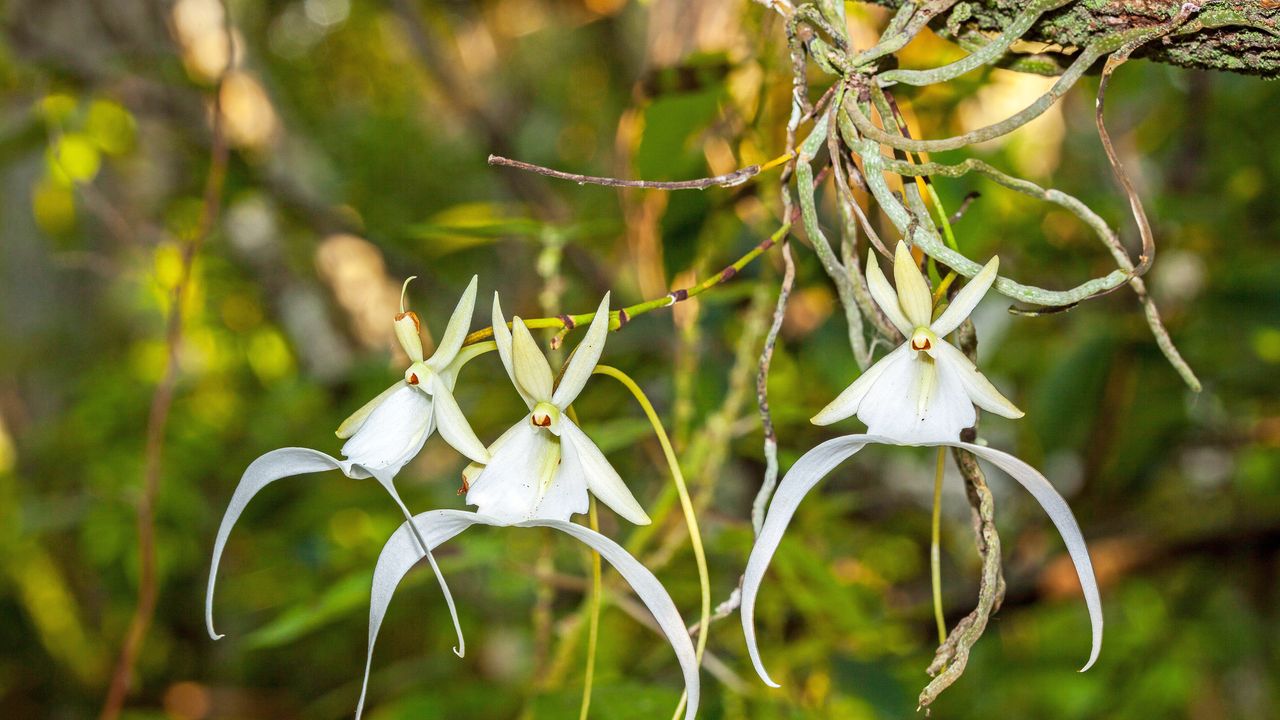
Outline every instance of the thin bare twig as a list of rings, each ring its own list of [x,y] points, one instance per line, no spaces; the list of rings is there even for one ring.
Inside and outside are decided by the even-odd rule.
[[[227,62],[220,75],[213,96],[212,131],[209,169],[204,187],[202,210],[197,230],[182,249],[180,276],[172,291],[166,326],[167,353],[164,374],[153,395],[147,423],[142,491],[137,510],[140,569],[137,605],[129,623],[99,720],[117,720],[129,692],[135,665],[152,621],[158,594],[155,540],[155,507],[160,485],[165,434],[169,413],[173,402],[179,368],[178,356],[182,337],[182,326],[193,264],[219,215],[229,151],[224,137],[221,101],[221,89],[234,64],[233,27],[229,8],[224,0],[222,4],[228,48]]]
[[[488,158],[488,165],[509,167],[553,178],[574,182],[580,185],[588,184],[617,187],[670,190],[703,189],[714,187],[734,187],[742,184],[762,171],[762,165],[751,165],[728,174],[691,180],[677,181],[663,181],[631,180],[609,177],[585,175],[565,172],[538,165],[491,154]]]

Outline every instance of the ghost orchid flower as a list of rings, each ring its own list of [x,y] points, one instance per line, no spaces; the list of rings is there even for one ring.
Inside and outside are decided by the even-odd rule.
[[[568,521],[571,515],[588,512],[588,490],[629,521],[644,525],[651,521],[598,448],[564,413],[581,391],[601,355],[609,324],[609,295],[605,296],[584,338],[567,365],[558,386],[553,387],[551,368],[523,322],[515,317],[513,330],[508,330],[495,295],[493,315],[494,335],[501,359],[530,413],[489,446],[490,463],[471,465],[464,473],[468,504],[477,506],[478,511],[437,510],[420,514],[404,524],[386,543],[376,566],[371,597],[368,655],[356,719],[363,711],[375,641],[391,597],[404,575],[424,556],[424,547],[433,549],[473,525],[555,528],[586,544],[612,565],[642,600],[673,647],[683,672],[687,693],[686,720],[694,719],[699,699],[698,661],[687,627],[666,590],[657,578],[616,542],[588,528]],[[419,526],[426,543],[416,544],[409,528]]]
[[[567,416],[566,411],[581,391],[599,360],[607,335],[609,319],[609,294],[605,295],[584,338],[571,357],[558,384],[554,386],[550,365],[522,320],[514,317],[512,330],[508,329],[495,293],[492,322],[496,344],[503,364],[530,412],[506,432],[490,448],[492,458],[469,485],[465,500],[481,514],[517,522],[535,517],[568,520],[572,515],[588,512],[588,491],[624,518],[635,524],[647,524],[651,521],[596,444]]]
[[[217,571],[229,534],[250,500],[266,486],[282,478],[337,469],[352,479],[374,478],[384,487],[407,519],[412,516],[394,487],[394,477],[420,450],[436,426],[449,444],[473,461],[488,461],[488,452],[475,435],[451,394],[460,368],[480,351],[461,348],[474,311],[477,277],[473,277],[451,317],[434,355],[424,361],[418,315],[404,310],[402,290],[401,311],[395,318],[395,334],[412,363],[405,373],[405,379],[393,385],[355,413],[337,431],[338,437],[348,439],[341,450],[345,458],[340,460],[318,450],[292,447],[271,451],[255,460],[246,470],[226,510],[215,541],[206,598],[206,626],[211,639],[224,637],[214,630],[212,611]],[[427,554],[445,595],[459,637],[455,652],[461,655],[465,648],[453,600],[433,557]],[[419,538],[422,548],[427,547],[425,538]]]
[[[945,340],[971,313],[996,279],[999,258],[992,258],[935,320],[929,287],[905,244],[897,245],[894,268],[897,290],[890,286],[873,254],[867,262],[867,283],[875,302],[907,340],[867,370],[811,421],[824,426],[855,415],[868,426],[867,433],[834,438],[813,448],[795,463],[777,487],[747,564],[742,587],[741,616],[749,652],[756,671],[767,684],[777,687],[762,664],[755,635],[754,606],[764,574],[801,500],[821,479],[868,444],[958,447],[974,454],[1016,479],[1040,503],[1062,536],[1080,580],[1092,624],[1092,650],[1082,672],[1094,664],[1101,649],[1103,619],[1098,588],[1082,533],[1067,503],[1041,473],[1015,456],[986,446],[961,440],[961,432],[976,424],[975,406],[1006,417],[1019,418],[1024,414],[1003,396],[956,347]]]

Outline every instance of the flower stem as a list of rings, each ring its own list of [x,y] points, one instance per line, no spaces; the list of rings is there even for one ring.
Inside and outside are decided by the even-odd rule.
[[[610,376],[622,383],[632,394],[641,406],[652,425],[670,469],[684,514],[699,575],[701,606],[695,657],[700,665],[704,654],[711,611],[711,599],[708,570],[700,532],[686,484],[672,445],[660,419],[644,392],[634,380],[624,372],[611,366],[598,365],[593,373]],[[673,717],[678,720],[682,713],[688,696],[683,692]]]
[[[939,643],[945,643],[947,634],[942,602],[940,556],[940,538],[942,486],[945,464],[945,450],[940,446],[937,453],[937,458],[933,496],[930,558],[931,566],[932,594],[934,612],[939,636]]]
[[[588,640],[583,693],[579,720],[587,720],[591,701],[595,667],[602,591],[601,574],[601,558],[597,552],[592,551],[592,582],[589,612]],[[589,508],[589,524],[592,530],[599,532],[599,525],[596,499],[591,496]]]
[[[639,303],[610,313],[610,330],[617,330],[636,317],[661,308],[665,308],[698,295],[732,279],[746,266],[785,237],[791,228],[790,222],[786,222],[770,236],[719,272],[692,287],[674,290],[661,297]],[[554,317],[523,319],[525,326],[530,329],[549,328],[570,330],[590,323],[595,316],[595,312],[572,315],[565,314]],[[493,328],[487,327],[467,335],[463,345],[470,345],[492,338]]]

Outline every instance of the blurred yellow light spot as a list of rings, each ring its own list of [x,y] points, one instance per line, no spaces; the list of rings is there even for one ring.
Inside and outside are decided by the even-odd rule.
[[[366,348],[386,349],[398,358],[403,358],[403,351],[395,338],[393,320],[398,311],[401,285],[388,277],[383,256],[376,246],[356,236],[340,234],[327,237],[317,249],[315,259],[320,275],[331,289],[339,305],[347,315],[356,338]],[[429,353],[433,347],[430,331],[424,321],[424,350]],[[427,316],[427,308],[420,306],[414,308],[422,319]],[[444,222],[438,218],[434,222]]]
[[[154,276],[158,285],[166,291],[172,290],[178,283],[182,277],[183,269],[182,252],[175,243],[166,243],[157,247],[154,256]]]
[[[153,383],[159,382],[163,375],[167,364],[168,350],[164,342],[157,340],[150,340],[137,343],[132,348],[130,354],[130,365],[135,376],[144,382]]]
[[[11,437],[3,423],[3,419],[0,417],[0,473],[6,473],[12,470],[15,464],[16,458],[16,451]]]
[[[831,679],[829,674],[824,671],[817,671],[810,674],[807,679],[805,685],[805,694],[807,699],[812,705],[819,706],[824,705],[831,691]]]
[[[991,75],[991,81],[958,107],[964,131],[968,132],[1002,121],[1030,105],[1056,82],[1056,78],[996,69]],[[1056,169],[1061,157],[1061,148],[1066,129],[1061,103],[1053,105],[1040,116],[1006,136],[975,145],[979,149],[990,151],[1000,147],[1006,147],[1018,174],[1044,178]]]
[[[71,189],[48,178],[44,178],[35,185],[32,192],[32,213],[39,228],[44,232],[51,235],[57,235],[67,232],[75,226],[76,212],[74,194]]]
[[[47,162],[51,177],[68,186],[91,181],[99,171],[101,164],[100,153],[90,137],[79,133],[67,133],[58,138],[47,151]]]
[[[292,372],[294,367],[293,357],[285,340],[278,332],[272,329],[264,329],[255,333],[249,341],[247,358],[251,368],[262,382],[267,383],[284,377]]]
[[[244,332],[258,326],[263,320],[262,309],[254,299],[244,294],[233,294],[225,298],[221,307],[221,315],[224,323],[228,329],[237,332]]]
[[[76,614],[76,603],[58,567],[44,550],[32,544],[11,555],[13,562],[9,568],[19,588],[23,606],[38,631],[41,642],[50,654],[69,667],[80,680],[92,682],[100,674],[99,657],[90,644]]]
[[[76,110],[78,103],[74,96],[64,93],[51,93],[40,100],[39,111],[50,124],[60,124],[71,116]]]
[[[136,133],[136,123],[132,115],[119,104],[106,100],[96,100],[90,105],[85,130],[95,144],[104,152],[115,155],[122,154],[132,148]]]
[[[1250,200],[1255,198],[1264,190],[1264,176],[1262,171],[1256,164],[1240,168],[1228,180],[1228,190],[1231,195],[1243,200]]]
[[[628,0],[584,0],[584,4],[587,10],[599,15],[613,15],[620,11],[626,4]]]
[[[212,706],[211,694],[206,687],[195,682],[186,681],[174,683],[164,692],[163,703],[165,713],[175,720],[202,720],[209,716]]]
[[[1262,361],[1273,364],[1280,363],[1280,328],[1266,327],[1256,329],[1253,334],[1252,343],[1255,353]]]
[[[191,399],[193,414],[206,425],[212,428],[225,428],[234,420],[240,408],[239,398],[225,387],[221,380],[211,378],[210,382],[203,384]]]
[[[227,136],[232,144],[241,147],[260,148],[268,144],[276,135],[278,127],[277,117],[266,91],[252,75],[244,72],[234,72],[226,78],[221,91],[220,98]]]
[[[367,513],[359,509],[353,508],[345,508],[334,513],[331,517],[329,524],[329,534],[333,541],[342,548],[350,548],[362,545],[372,536],[372,524]]]
[[[491,17],[495,18],[494,27],[496,32],[509,38],[516,38],[534,33],[544,28],[548,23],[547,7],[537,0],[499,0],[496,10]]]
[[[784,326],[784,334],[793,338],[805,337],[812,332],[828,318],[833,310],[835,301],[831,292],[826,287],[817,286],[801,289],[793,294],[786,310]]]
[[[198,327],[188,330],[182,353],[183,366],[186,371],[199,374],[224,371],[231,366],[233,358],[232,347],[225,333],[220,334],[207,327]]]
[[[183,61],[192,76],[200,80],[211,81],[219,77],[227,66],[231,49],[228,45],[225,29],[225,17],[223,8],[219,0],[178,0],[173,7],[172,14],[173,24],[183,51]],[[235,53],[234,61],[237,66],[242,57],[243,43],[238,33],[233,31],[232,43]]]

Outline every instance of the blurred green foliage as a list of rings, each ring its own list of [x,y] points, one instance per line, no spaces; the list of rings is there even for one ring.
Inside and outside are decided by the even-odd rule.
[[[158,504],[159,603],[129,706],[129,718],[337,718],[353,712],[365,649],[370,569],[400,515],[378,486],[329,474],[282,481],[253,502],[227,548],[216,612],[227,639],[209,641],[200,616],[213,533],[241,471],[263,451],[296,444],[336,453],[338,423],[397,377],[390,321],[401,278],[420,274],[410,300],[435,333],[471,273],[522,316],[586,311],[606,288],[628,305],[718,270],[777,228],[776,173],[742,187],[664,196],[555,183],[484,165],[500,140],[515,157],[576,172],[678,180],[766,160],[781,147],[790,90],[781,23],[745,0],[718,17],[696,2],[683,22],[673,3],[548,0],[384,4],[354,0],[232,2],[244,54],[222,98],[234,147],[223,215],[197,262]],[[1206,386],[1193,398],[1157,351],[1131,293],[1117,292],[1062,314],[1022,319],[990,300],[977,318],[985,369],[1029,415],[1022,423],[985,419],[983,434],[1045,470],[1072,502],[1098,563],[1108,626],[1101,662],[1083,676],[1087,617],[1056,537],[1032,501],[994,477],[1010,593],[958,683],[932,709],[946,718],[1263,718],[1280,698],[1280,392],[1280,213],[1270,191],[1280,185],[1279,85],[1132,62],[1116,75],[1107,104],[1112,131],[1146,198],[1160,244],[1151,284],[1182,350]],[[0,561],[0,715],[75,719],[95,715],[137,595],[136,519],[147,408],[164,361],[163,323],[184,243],[196,228],[209,152],[207,110],[222,23],[207,0],[134,4],[87,13],[72,0],[7,5],[0,74]],[[766,661],[784,688],[771,692],[753,677],[736,615],[712,627],[715,672],[704,672],[703,718],[893,718],[910,716],[932,652],[927,553],[931,454],[872,449],[834,475],[801,508],[761,596],[757,617]],[[440,550],[471,644],[466,659],[454,658],[448,616],[428,573],[411,574],[392,605],[374,659],[369,718],[563,718],[577,715],[585,640],[580,606],[588,559],[579,547],[540,531],[477,528]],[[604,361],[633,373],[672,421],[702,513],[716,602],[730,594],[751,544],[749,509],[764,467],[753,395],[754,361],[735,365],[734,345],[773,305],[751,301],[753,285],[775,286],[782,264],[775,251],[696,304],[648,314],[610,338]],[[1034,284],[1062,288],[1107,269],[1109,259],[1082,224],[976,178],[937,182],[948,208],[974,189],[983,193],[955,228],[963,248]],[[829,433],[805,421],[856,375],[832,292],[809,250],[796,246],[800,279],[770,380],[783,467]],[[1077,195],[1133,236],[1092,125],[1092,79],[1040,124],[980,153],[992,162]],[[605,598],[592,716],[604,720],[663,717],[675,707],[680,677],[665,642],[626,614],[626,594]],[[645,505],[670,483],[644,419],[620,388],[593,380],[577,410]],[[905,96],[925,135],[953,133],[987,102],[1018,102],[1021,81],[995,70]],[[958,477],[945,493],[944,591],[951,622],[975,602],[977,557]],[[482,439],[491,440],[521,408],[497,362],[485,357],[464,372],[457,396]],[[400,478],[410,508],[456,507],[460,459],[436,438]],[[692,622],[699,586],[683,529],[672,517],[643,554]],[[908,47],[903,64],[936,65],[958,52],[935,38]],[[444,63],[425,63],[402,9],[408,7]],[[878,11],[849,6],[863,33],[884,21]],[[624,541],[632,530],[606,512],[603,531]]]

